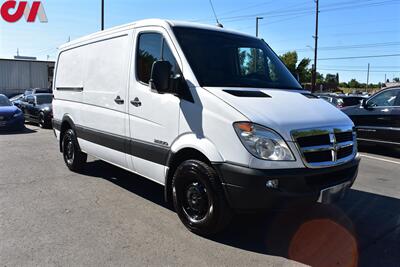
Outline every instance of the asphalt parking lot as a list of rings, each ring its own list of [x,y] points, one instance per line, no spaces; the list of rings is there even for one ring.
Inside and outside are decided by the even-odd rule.
[[[2,266],[164,266],[168,265],[205,266],[294,266],[303,263],[315,266],[372,266],[400,266],[400,155],[393,151],[372,149],[372,153],[363,152],[358,179],[345,199],[334,205],[315,205],[284,211],[271,211],[261,215],[238,215],[231,226],[223,233],[210,239],[197,236],[187,231],[169,205],[163,202],[163,188],[159,185],[90,157],[85,170],[79,174],[70,172],[65,166],[52,131],[29,125],[25,133],[0,135],[0,262]]]

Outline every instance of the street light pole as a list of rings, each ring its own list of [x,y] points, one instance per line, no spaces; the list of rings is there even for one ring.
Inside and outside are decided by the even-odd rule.
[[[319,7],[319,0],[315,0],[316,4],[316,22],[315,33],[314,40],[315,38],[314,55],[314,65],[312,75],[312,83],[311,92],[315,92],[316,88],[317,64],[317,57],[318,39],[318,25]]]
[[[104,28],[104,0],[101,0],[101,29],[103,32]]]
[[[259,25],[259,20],[263,19],[263,17],[256,17],[256,37],[258,37]]]

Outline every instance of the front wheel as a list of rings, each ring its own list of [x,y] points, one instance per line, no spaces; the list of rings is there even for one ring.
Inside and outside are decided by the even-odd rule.
[[[46,128],[47,126],[46,119],[45,121],[45,116],[43,112],[40,112],[39,117],[39,126],[42,128]]]
[[[210,165],[198,160],[186,160],[177,169],[174,175],[172,183],[173,199],[175,209],[182,223],[192,232],[205,236],[214,234],[220,231],[229,224],[232,217],[232,212],[227,202],[216,172]]]
[[[63,136],[62,143],[63,157],[66,164],[69,169],[76,172],[82,169],[87,159],[87,154],[83,153],[80,149],[79,146],[74,130],[71,129],[67,129]]]

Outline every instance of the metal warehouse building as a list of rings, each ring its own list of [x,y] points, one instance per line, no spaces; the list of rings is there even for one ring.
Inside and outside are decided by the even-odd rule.
[[[49,88],[52,84],[54,68],[55,63],[51,61],[25,60],[15,59],[0,59],[0,93],[3,94],[10,95],[19,93],[23,93],[26,89],[35,88]]]

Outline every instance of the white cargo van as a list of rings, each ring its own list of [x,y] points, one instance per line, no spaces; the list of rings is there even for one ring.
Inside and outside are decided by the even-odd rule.
[[[328,202],[342,196],[353,183],[357,175],[359,160],[352,121],[343,113],[328,103],[303,90],[278,57],[264,41],[251,36],[216,27],[183,22],[159,20],[144,20],[90,35],[63,45],[59,51],[54,80],[54,130],[68,168],[75,172],[83,167],[88,154],[157,182],[165,187],[165,198],[172,201],[180,219],[189,230],[201,234],[212,234],[223,228],[229,221],[233,212],[265,209],[292,201],[306,200]]]

